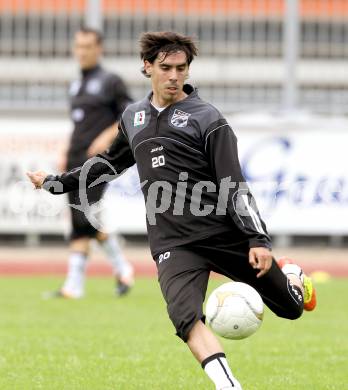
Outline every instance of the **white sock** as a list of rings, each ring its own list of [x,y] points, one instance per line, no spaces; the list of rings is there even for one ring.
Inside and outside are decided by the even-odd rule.
[[[78,252],[72,252],[69,257],[68,266],[68,272],[63,286],[63,290],[70,295],[76,298],[81,298],[84,294],[85,270],[86,267],[87,257],[84,253]]]
[[[224,353],[220,352],[213,355],[205,359],[202,363],[202,367],[211,380],[213,381],[216,387],[216,390],[229,389],[241,390],[240,384],[234,377],[229,366]]]
[[[303,284],[304,275],[303,274],[302,268],[296,264],[295,264],[289,263],[291,264],[285,264],[282,268],[282,272],[286,275],[292,274],[298,277],[302,283]]]
[[[120,247],[117,239],[113,236],[109,236],[108,238],[100,243],[112,265],[114,274],[120,277],[128,277],[132,276],[133,272],[133,268],[129,262],[125,258]]]

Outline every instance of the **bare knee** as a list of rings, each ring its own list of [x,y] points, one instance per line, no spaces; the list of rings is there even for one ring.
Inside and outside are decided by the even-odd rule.
[[[78,252],[86,254],[88,254],[89,250],[90,239],[86,237],[82,238],[80,238],[72,240],[70,243],[70,250],[73,252]]]
[[[98,231],[96,234],[96,238],[99,242],[103,242],[107,240],[108,238],[108,234],[107,234],[103,232]]]

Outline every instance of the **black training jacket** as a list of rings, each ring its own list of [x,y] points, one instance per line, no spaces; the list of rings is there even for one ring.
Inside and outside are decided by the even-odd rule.
[[[216,108],[199,97],[196,90],[191,85],[185,85],[184,90],[188,95],[185,99],[167,107],[160,113],[151,104],[151,94],[142,100],[128,106],[122,116],[119,126],[120,131],[110,148],[105,152],[87,161],[84,166],[58,176],[47,176],[43,187],[54,194],[75,190],[86,181],[88,186],[115,179],[115,173],[120,174],[126,169],[136,163],[138,169],[147,211],[147,224],[151,251],[154,256],[174,247],[204,239],[223,232],[231,232],[231,242],[236,244],[248,240],[250,247],[271,247],[271,243],[264,223],[261,219],[255,203],[242,175],[237,152],[237,138],[227,122]]]

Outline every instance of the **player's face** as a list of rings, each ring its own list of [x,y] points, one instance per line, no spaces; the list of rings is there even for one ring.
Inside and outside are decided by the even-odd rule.
[[[98,64],[101,54],[102,50],[101,46],[97,41],[95,34],[91,33],[77,32],[75,36],[73,51],[74,51],[74,55],[77,60],[79,64],[81,69],[86,70],[84,69],[89,69],[94,67]]]
[[[180,51],[179,52],[173,53],[166,56],[164,53],[160,53],[156,59],[152,64],[145,60],[145,69],[147,74],[151,75],[152,87],[155,99],[162,107],[176,102],[183,99],[186,95],[183,91],[183,87],[185,80],[188,76],[189,68],[187,61],[186,52]]]

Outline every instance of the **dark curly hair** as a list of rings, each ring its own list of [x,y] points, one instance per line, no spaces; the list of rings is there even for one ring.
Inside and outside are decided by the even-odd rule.
[[[173,32],[146,32],[141,35],[140,40],[140,56],[143,61],[146,60],[153,64],[159,53],[165,53],[163,60],[170,54],[180,51],[182,51],[186,54],[188,66],[193,61],[194,57],[199,53],[196,45],[191,37],[186,36]],[[144,68],[142,68],[142,72],[146,77],[150,77],[146,72]]]

